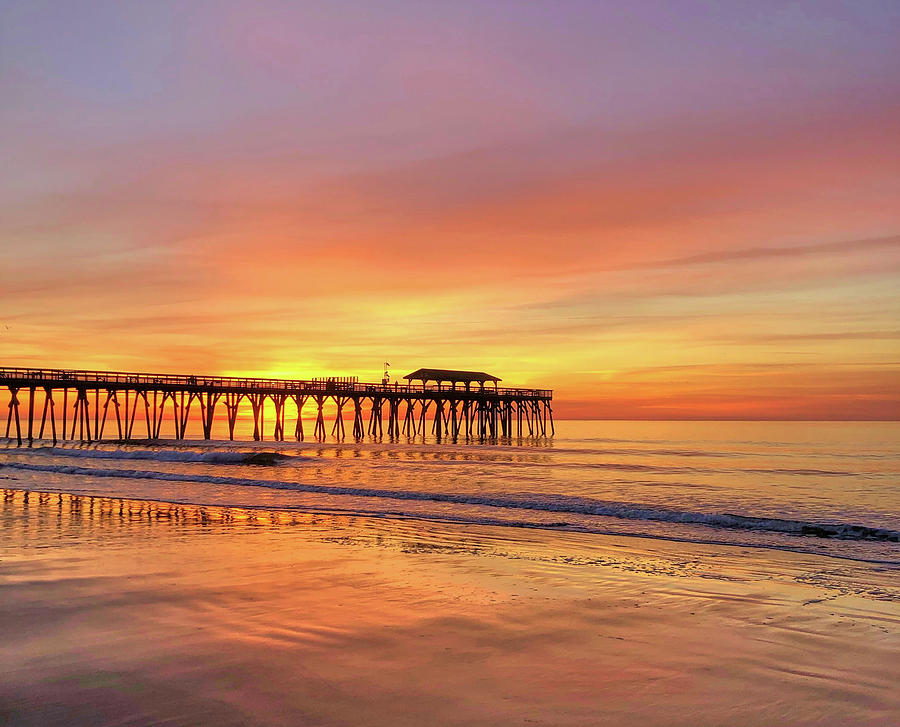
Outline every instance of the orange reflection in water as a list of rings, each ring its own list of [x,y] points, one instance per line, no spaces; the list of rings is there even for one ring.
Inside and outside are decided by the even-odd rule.
[[[16,723],[113,725],[125,715],[138,722],[242,724],[492,724],[538,719],[560,724],[653,724],[725,720],[737,711],[751,724],[801,720],[821,709],[838,720],[873,725],[900,706],[894,686],[899,675],[890,654],[897,648],[897,602],[844,596],[821,603],[821,586],[799,579],[830,561],[781,553],[747,559],[737,551],[679,544],[676,548],[621,538],[594,539],[480,528],[391,523],[340,517],[232,510],[6,490],[0,508],[4,536],[0,545],[0,617],[8,628],[0,656],[0,703]]]

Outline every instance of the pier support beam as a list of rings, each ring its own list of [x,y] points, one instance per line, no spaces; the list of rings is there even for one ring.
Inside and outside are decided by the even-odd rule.
[[[318,395],[314,398],[317,408],[317,415],[314,433],[315,438],[319,441],[324,441],[326,437],[323,409],[324,404],[327,397],[323,395]]]
[[[353,396],[354,414],[353,437],[358,441],[364,438],[364,426],[362,408],[362,398],[358,396]]]
[[[295,402],[297,411],[297,417],[295,427],[295,439],[302,442],[304,438],[304,434],[302,418],[302,409],[309,397],[305,395],[295,394],[293,398]]]
[[[18,394],[19,388],[9,386],[10,396],[10,400],[8,406],[8,414],[6,430],[6,437],[9,438],[11,425],[14,416],[16,428],[16,433],[17,445],[22,446],[22,440],[20,424],[19,405]]]
[[[138,408],[143,407],[147,437],[159,440],[170,399],[174,439],[185,439],[195,397],[199,404],[203,439],[212,439],[218,401],[224,400],[230,441],[234,439],[241,401],[246,397],[253,411],[253,439],[260,442],[265,436],[265,401],[270,397],[274,407],[273,436],[277,442],[285,439],[286,402],[291,399],[296,403],[297,415],[294,436],[299,442],[304,439],[303,406],[309,398],[317,402],[315,437],[322,442],[326,436],[324,407],[333,398],[336,410],[331,434],[342,441],[345,437],[344,408],[353,401],[353,438],[382,437],[386,412],[389,438],[425,436],[430,414],[431,434],[439,441],[447,437],[456,440],[461,437],[509,441],[515,436],[553,436],[555,429],[550,390],[476,388],[438,385],[358,384],[355,380],[333,379],[302,381],[224,377],[206,377],[39,369],[0,368],[0,391],[9,390],[6,435],[19,442],[45,438],[48,420],[54,443],[59,439],[89,442],[106,437],[106,423],[115,407],[116,437],[125,442],[133,441]],[[367,426],[364,420],[366,399],[371,403]],[[70,418],[69,389],[74,396]],[[28,393],[27,409],[21,393]],[[42,419],[37,425],[38,405]]]

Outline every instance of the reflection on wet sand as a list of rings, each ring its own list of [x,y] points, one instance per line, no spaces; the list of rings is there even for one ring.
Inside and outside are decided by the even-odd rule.
[[[887,724],[896,718],[900,613],[895,570],[813,556],[619,538],[308,513],[194,506],[6,489],[0,505],[0,621],[7,625],[0,657],[0,721],[25,725],[235,724],[545,724]]]

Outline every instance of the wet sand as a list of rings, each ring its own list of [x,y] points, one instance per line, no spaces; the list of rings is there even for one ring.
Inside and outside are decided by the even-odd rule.
[[[0,504],[0,618],[4,635],[0,653],[0,725],[517,725],[882,725],[900,722],[900,575],[896,568],[776,551],[522,529],[183,506],[8,490]]]

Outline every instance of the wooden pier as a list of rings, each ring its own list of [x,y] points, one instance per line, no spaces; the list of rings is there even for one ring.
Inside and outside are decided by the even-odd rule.
[[[523,437],[545,437],[554,435],[550,390],[498,387],[499,378],[480,372],[422,369],[405,377],[407,383],[359,383],[355,377],[331,377],[302,380],[0,367],[0,389],[9,389],[6,438],[14,437],[19,445],[49,436],[54,441],[81,441],[187,438],[192,407],[199,416],[203,439],[211,440],[217,407],[221,404],[226,416],[229,438],[233,440],[241,406],[251,414],[253,440],[262,440],[266,434],[264,416],[267,399],[273,416],[271,438],[284,442],[286,410],[296,409],[295,440],[304,441],[303,408],[316,412],[312,438],[325,441],[330,424],[330,435],[342,441],[346,435],[345,417],[352,418],[351,436],[359,441],[367,436],[382,438],[386,427],[389,438],[425,436],[429,427],[436,441],[467,439],[501,442]]]

